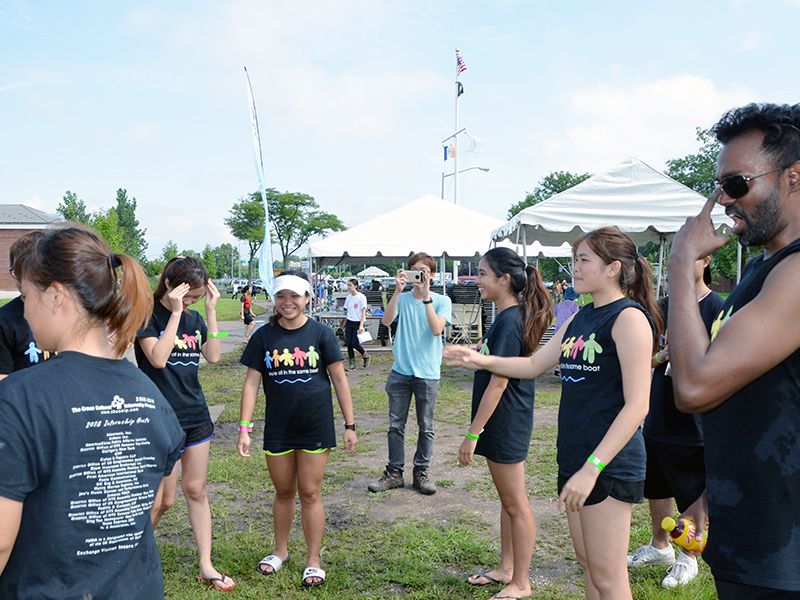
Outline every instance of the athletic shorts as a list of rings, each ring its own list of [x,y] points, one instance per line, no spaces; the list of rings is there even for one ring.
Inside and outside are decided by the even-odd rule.
[[[622,481],[616,478],[601,473],[598,478],[594,487],[585,501],[584,505],[589,506],[600,503],[610,496],[611,497],[622,502],[637,504],[642,503],[644,499],[643,490],[645,481],[631,482]],[[559,473],[558,478],[558,495],[560,495],[563,488],[569,478]]]
[[[278,452],[273,452],[266,450],[263,452],[268,456],[279,456],[286,455],[290,453],[295,452],[296,448],[284,451]],[[323,448],[314,450],[304,449],[296,449],[304,452],[314,454],[320,454],[331,449],[329,448]]]
[[[214,425],[212,423],[205,425],[187,429],[183,429],[186,435],[186,439],[183,447],[181,450],[182,453],[187,447],[200,444],[211,439],[214,433]]]
[[[644,496],[649,499],[662,499],[675,498],[680,514],[699,498],[706,487],[705,475],[704,446],[686,446],[661,442],[644,437],[647,457],[647,467],[644,491]]]
[[[253,322],[254,320],[253,316],[250,310],[245,308],[244,313],[244,318],[243,320],[245,325],[247,325]]]
[[[800,591],[791,591],[760,587],[720,580],[716,578],[715,583],[719,599],[722,600],[800,600]]]

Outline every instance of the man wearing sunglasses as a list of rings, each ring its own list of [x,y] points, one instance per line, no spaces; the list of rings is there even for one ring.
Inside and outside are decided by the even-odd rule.
[[[704,555],[714,575],[721,600],[747,598],[800,598],[800,275],[800,105],[752,104],[727,112],[712,130],[722,144],[717,167],[717,187],[699,215],[688,220],[675,239],[668,264],[670,291],[669,330],[673,383],[678,409],[703,415],[706,463],[706,493],[683,514],[703,527],[710,522],[708,545]],[[733,231],[743,245],[764,245],[764,254],[747,263],[742,281],[729,296],[712,326],[711,342],[699,314],[693,273],[694,261],[715,251],[728,242],[728,236],[716,236],[709,216],[717,200],[734,221]]]

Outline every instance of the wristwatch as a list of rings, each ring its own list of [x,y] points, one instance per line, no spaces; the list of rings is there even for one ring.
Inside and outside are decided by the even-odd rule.
[[[345,423],[344,427],[347,431],[348,430],[356,431],[356,424],[355,422],[351,424],[349,424]]]
[[[430,299],[426,301],[424,300],[421,302],[424,304],[432,304],[434,300]]]

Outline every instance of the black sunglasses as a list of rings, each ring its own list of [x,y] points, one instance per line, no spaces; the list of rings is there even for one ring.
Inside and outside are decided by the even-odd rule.
[[[733,175],[714,182],[720,186],[723,192],[732,199],[737,199],[742,197],[749,192],[749,187],[748,182],[752,180],[763,176],[772,173],[786,169],[792,165],[788,165],[773,170],[750,177],[745,177],[742,175]]]

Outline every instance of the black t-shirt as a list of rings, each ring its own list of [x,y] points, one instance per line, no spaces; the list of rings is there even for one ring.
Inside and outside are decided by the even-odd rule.
[[[720,405],[703,415],[709,513],[709,542],[704,554],[714,576],[722,580],[776,589],[800,591],[800,349],[784,361],[734,394]],[[800,240],[796,240],[766,260],[759,256],[748,263],[742,280],[728,297],[712,327],[713,337],[730,316],[753,300],[760,292],[768,273],[787,255],[800,251]],[[740,351],[747,352],[746,339]],[[771,335],[780,336],[782,331],[773,331]]]
[[[643,312],[653,327],[650,315],[637,303],[626,297],[597,308],[591,303],[577,313],[566,329],[562,339],[560,365],[562,380],[562,393],[558,419],[558,435],[557,442],[559,471],[561,475],[569,477],[579,470],[599,444],[624,405],[622,373],[615,343],[612,336],[612,328],[619,314],[628,307],[635,307]],[[607,465],[603,473],[623,481],[636,482],[645,480],[645,448],[641,432],[638,428],[631,439]]]
[[[535,379],[509,379],[508,384],[494,412],[487,422],[476,445],[475,453],[497,463],[513,464],[521,462],[527,457],[533,427],[535,383]],[[519,306],[513,306],[506,309],[499,313],[494,322],[479,344],[478,351],[488,355],[510,357],[528,356],[522,339],[523,331]],[[472,419],[476,415],[483,395],[491,379],[491,372],[484,370],[476,370],[474,376],[472,399]]]
[[[672,376],[665,373],[669,362],[665,362],[654,369],[651,385],[649,412],[645,420],[643,432],[644,436],[660,442],[688,446],[703,446],[702,416],[698,414],[683,413],[675,407]],[[724,302],[722,297],[713,291],[699,302],[701,317],[709,334],[713,320],[717,317]],[[668,297],[660,299],[658,304],[663,321],[666,325],[668,317]]]
[[[50,354],[39,349],[28,324],[24,317],[24,304],[20,296],[0,307],[0,374],[8,374],[40,363],[49,358]]]
[[[293,330],[285,329],[278,324],[261,327],[254,333],[241,358],[241,363],[262,373],[262,381],[266,399],[264,449],[270,452],[282,452],[293,449],[317,450],[337,446],[333,416],[331,384],[326,368],[330,364],[344,359],[332,329],[309,318],[302,327]]]
[[[173,469],[185,436],[171,408],[153,383],[127,360],[111,360],[65,351],[35,369],[13,373],[0,384],[0,496],[24,503],[20,531],[6,567],[0,579],[0,598],[37,599],[70,599],[91,598],[151,600],[164,597],[161,563],[151,525],[150,510],[162,478]]]
[[[149,337],[160,338],[171,316],[171,311],[160,302],[156,302],[150,322],[137,333],[137,339],[134,345],[136,359],[140,369],[154,381],[174,410],[183,428],[188,429],[208,425],[212,423],[203,391],[198,378],[198,370],[202,345],[207,341],[207,327],[201,315],[196,310],[189,310],[189,314],[182,313],[174,342],[174,346],[165,368],[159,369],[152,366],[141,348],[138,339]]]

